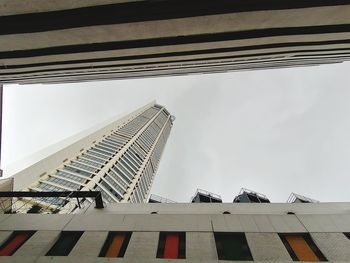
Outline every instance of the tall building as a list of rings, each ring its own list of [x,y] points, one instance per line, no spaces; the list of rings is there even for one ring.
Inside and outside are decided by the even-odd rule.
[[[194,0],[167,0],[157,1],[135,0],[101,0],[97,1],[77,0],[48,0],[44,1],[28,0],[8,0],[0,2],[0,83],[55,83],[107,79],[114,79],[178,75],[275,68],[307,66],[341,62],[349,60],[350,43],[350,2],[345,0],[203,0],[199,2]]]
[[[60,150],[50,155],[44,159],[13,175],[14,190],[18,190],[34,192],[41,192],[50,191],[54,192],[71,191],[100,191],[105,203],[127,202],[136,203],[147,202],[150,190],[161,156],[172,126],[173,118],[165,108],[155,103],[151,103],[126,116],[111,123],[83,137]],[[16,201],[13,210],[19,209],[30,213],[39,211],[43,213],[70,213],[79,207],[89,205],[92,201],[87,198],[78,200],[64,197],[47,197],[43,198],[23,198]]]

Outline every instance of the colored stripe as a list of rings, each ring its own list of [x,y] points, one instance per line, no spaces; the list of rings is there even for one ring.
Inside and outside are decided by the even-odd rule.
[[[338,24],[336,25],[323,25],[311,26],[293,27],[271,28],[246,30],[240,31],[226,32],[181,36],[177,36],[154,38],[131,40],[118,41],[114,42],[93,43],[73,45],[56,46],[41,48],[21,50],[1,51],[0,55],[2,59],[29,57],[33,57],[49,55],[69,54],[87,52],[119,50],[150,47],[167,46],[187,44],[208,43],[222,41],[242,40],[249,39],[270,37],[279,36],[310,35],[321,34],[342,33],[346,33],[350,32],[350,24]],[[243,48],[245,51],[244,47],[233,47],[239,50]],[[289,44],[285,43],[285,45],[299,45],[291,43]],[[266,44],[269,45],[280,45],[278,44]],[[340,41],[347,41],[349,40],[337,40]],[[262,45],[262,48],[267,48]]]
[[[327,6],[346,5],[350,4],[348,0],[294,0],[292,1],[268,0],[202,0],[199,5],[197,1],[178,0],[176,1],[144,1],[86,7],[74,9],[37,13],[22,14],[5,16],[0,17],[0,35],[39,32],[100,25],[116,24],[147,21],[163,20],[231,13],[268,10],[280,10]]]
[[[331,62],[321,62],[306,63],[282,63],[275,64],[268,66],[260,66],[256,63],[252,66],[250,65],[238,67],[232,67],[222,68],[216,69],[215,67],[220,67],[220,65],[210,68],[205,69],[195,70],[198,67],[188,70],[184,72],[168,72],[162,73],[157,71],[162,71],[161,69],[157,69],[156,74],[147,74],[141,71],[138,72],[141,74],[137,74],[130,75],[130,72],[122,72],[125,73],[129,73],[129,75],[123,74],[125,75],[118,76],[118,73],[110,73],[106,72],[102,73],[93,72],[92,74],[67,75],[59,76],[58,77],[54,75],[47,77],[34,77],[3,79],[4,83],[11,83],[17,81],[25,83],[37,83],[38,79],[43,83],[56,83],[69,82],[82,80],[94,80],[109,79],[113,78],[114,79],[137,78],[147,77],[162,76],[180,76],[184,74],[199,73],[215,73],[226,72],[229,70],[239,70],[246,69],[250,70],[259,69],[273,69],[277,68],[310,66],[323,64],[328,63],[339,63],[339,61]]]
[[[289,237],[288,235],[285,237],[288,242],[299,260],[302,261],[318,262],[320,260],[316,255],[312,249],[310,247],[305,240],[303,236],[290,235]]]
[[[106,253],[105,257],[118,257],[125,238],[125,234],[118,234],[114,236],[112,241]]]
[[[62,66],[66,64],[70,64],[62,68],[62,67],[33,70],[10,72],[0,73],[0,76],[6,76],[45,72],[59,71],[63,71],[59,73],[66,73],[70,70],[78,70],[91,69],[91,65],[89,66],[74,67],[74,64],[79,63],[108,62],[112,62],[136,59],[142,59],[162,57],[187,56],[188,55],[205,55],[213,53],[234,52],[235,48],[229,48],[225,49],[205,50],[200,50],[185,52],[178,52],[155,54],[150,54],[138,56],[115,57],[100,59],[77,60],[46,63],[15,65],[0,66],[0,69],[9,69],[7,70],[22,68],[27,69],[33,67],[57,65],[58,66]],[[349,51],[350,48],[336,48],[334,49],[317,49],[295,50],[290,50],[278,52],[259,53],[240,55],[222,56],[201,58],[189,59],[183,59],[162,61],[150,62],[123,63],[104,65],[99,65],[92,67],[95,69],[110,69],[113,67],[117,67],[140,66],[173,63],[180,63],[202,61],[214,61],[220,59],[237,59],[241,58],[252,57],[293,54],[293,57],[306,57],[317,56],[321,59],[334,58],[343,58],[337,55],[349,55],[349,52],[335,53],[324,53],[316,54],[319,52],[330,52]],[[300,59],[285,59],[281,60],[272,60],[277,62],[290,61],[297,60],[295,61],[300,61]],[[260,60],[257,57],[256,61],[250,61],[253,62],[265,62],[270,60]],[[237,64],[247,64],[246,62],[240,63],[233,61],[228,61]],[[307,53],[317,53],[315,54],[309,54],[295,55],[299,53]],[[350,44],[350,40],[346,41]],[[315,45],[319,45],[317,42]],[[260,49],[258,46],[256,49]]]
[[[164,258],[170,259],[174,259],[178,258],[179,244],[179,234],[174,233],[172,234],[170,233],[166,235],[165,245],[164,252]]]
[[[0,249],[0,256],[11,256],[26,240],[30,237],[30,233],[24,232],[20,232],[15,235],[10,242],[6,244],[3,248]]]

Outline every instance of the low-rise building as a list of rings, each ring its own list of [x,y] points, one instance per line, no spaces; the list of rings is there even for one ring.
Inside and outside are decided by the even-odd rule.
[[[234,261],[257,262],[325,261],[334,262],[350,262],[350,203],[156,203],[140,204],[117,203],[106,205],[104,209],[97,209],[92,206],[78,214],[0,214],[0,262],[7,262],[113,262],[223,262]]]

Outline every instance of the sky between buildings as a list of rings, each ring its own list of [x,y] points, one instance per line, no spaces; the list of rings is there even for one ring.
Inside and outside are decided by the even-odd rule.
[[[187,202],[198,187],[222,195],[224,202],[231,202],[242,186],[263,193],[274,202],[285,202],[292,191],[322,201],[349,201],[350,161],[350,62],[316,67],[300,68],[172,77],[51,85],[6,85],[4,90],[2,166],[16,165],[22,159],[44,148],[114,116],[131,111],[155,99],[169,110],[176,118],[157,173],[151,192],[181,202]]]

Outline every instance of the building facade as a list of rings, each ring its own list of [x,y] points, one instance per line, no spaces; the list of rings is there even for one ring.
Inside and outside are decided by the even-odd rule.
[[[95,80],[165,76],[261,69],[307,66],[341,62],[349,60],[350,41],[350,3],[345,0],[284,0],[202,0],[200,4],[195,0],[159,1],[131,0],[106,0],[94,1],[90,0],[58,1],[54,0],[40,1],[5,0],[0,2],[0,83],[56,83]]]
[[[138,203],[147,202],[150,193],[150,189],[163,151],[171,129],[173,118],[165,108],[155,103],[151,103],[140,109],[99,129],[91,134],[85,136],[74,143],[54,153],[24,170],[13,175],[14,185],[14,190],[37,192],[50,191],[54,192],[71,191],[100,191],[105,203],[125,202]],[[26,210],[30,213],[34,212],[47,213],[72,213],[75,209],[91,205],[91,200],[87,198],[83,200],[59,197],[51,198],[23,198],[16,201],[12,211],[22,212]]]
[[[289,262],[298,261],[315,262],[324,261],[341,263],[350,262],[350,203],[344,203],[217,203],[167,204],[107,204],[106,208],[98,210],[92,207],[82,214],[59,215],[23,214],[0,215],[0,262],[9,262],[121,262],[201,262],[211,263],[226,262]]]

